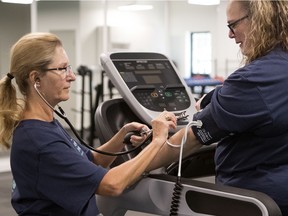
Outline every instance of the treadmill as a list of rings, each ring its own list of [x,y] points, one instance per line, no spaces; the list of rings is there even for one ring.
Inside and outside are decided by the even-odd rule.
[[[281,216],[281,211],[275,202],[267,195],[259,192],[227,186],[217,185],[213,182],[202,181],[207,177],[215,175],[214,162],[215,144],[203,148],[182,160],[181,183],[177,182],[178,163],[176,162],[167,167],[159,169],[144,175],[142,179],[132,186],[126,189],[122,195],[115,197],[97,196],[97,204],[100,210],[105,216],[124,215],[129,211],[141,212],[159,215],[200,216],[204,215],[235,216],[241,215],[262,216]],[[195,109],[195,101],[189,88],[178,73],[176,68],[171,60],[163,54],[148,52],[115,52],[102,54],[100,58],[102,66],[110,79],[123,98],[111,99],[100,104],[96,111],[96,131],[101,143],[105,143],[125,124],[132,121],[138,121],[149,125],[150,121],[165,109],[172,112],[177,116],[185,113],[187,118],[178,123],[177,130],[186,126],[192,119]],[[115,165],[130,159],[139,153],[141,149],[123,156],[118,156]]]

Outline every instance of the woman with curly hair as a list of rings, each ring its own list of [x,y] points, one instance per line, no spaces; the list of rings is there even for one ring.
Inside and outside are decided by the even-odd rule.
[[[216,183],[259,191],[265,193],[275,200],[282,211],[283,216],[288,216],[288,189],[287,185],[288,179],[288,65],[288,1],[229,0],[226,11],[229,30],[229,37],[238,44],[243,55],[244,66],[232,73],[224,82],[223,86],[216,87],[214,91],[209,93],[203,98],[197,102],[196,107],[199,111],[194,115],[193,120],[203,121],[202,127],[193,126],[189,133],[190,139],[200,141],[203,146],[218,142],[215,155],[216,173]],[[170,143],[179,143],[181,136],[176,134],[170,138]]]

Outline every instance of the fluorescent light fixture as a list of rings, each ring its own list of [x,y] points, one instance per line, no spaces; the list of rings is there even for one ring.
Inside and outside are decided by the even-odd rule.
[[[149,10],[153,9],[153,6],[151,5],[147,5],[135,4],[131,4],[129,5],[119,6],[118,8],[119,10],[130,11],[138,11],[145,10]]]
[[[32,0],[1,0],[2,2],[6,3],[10,3],[25,4],[30,4],[34,1]]]
[[[190,4],[205,5],[216,5],[220,4],[220,0],[188,0],[189,5]]]

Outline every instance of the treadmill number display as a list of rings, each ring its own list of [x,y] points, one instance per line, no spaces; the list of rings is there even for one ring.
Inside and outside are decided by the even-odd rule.
[[[174,111],[186,109],[190,106],[190,100],[185,88],[178,77],[172,66],[168,60],[159,60],[155,59],[147,60],[127,60],[123,61],[114,59],[113,62],[120,74],[126,84],[140,104],[148,109],[155,111],[162,111],[165,109],[169,111]]]

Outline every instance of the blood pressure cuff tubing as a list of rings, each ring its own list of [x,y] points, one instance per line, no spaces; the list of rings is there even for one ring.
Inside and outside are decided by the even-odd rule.
[[[193,132],[197,139],[198,140],[204,145],[209,145],[218,141],[226,137],[230,134],[230,132],[222,130],[218,127],[212,115],[210,107],[212,105],[208,104],[206,108],[199,112],[195,113],[193,117],[193,121],[197,121],[197,120],[202,122],[202,126],[192,126],[192,128]]]

